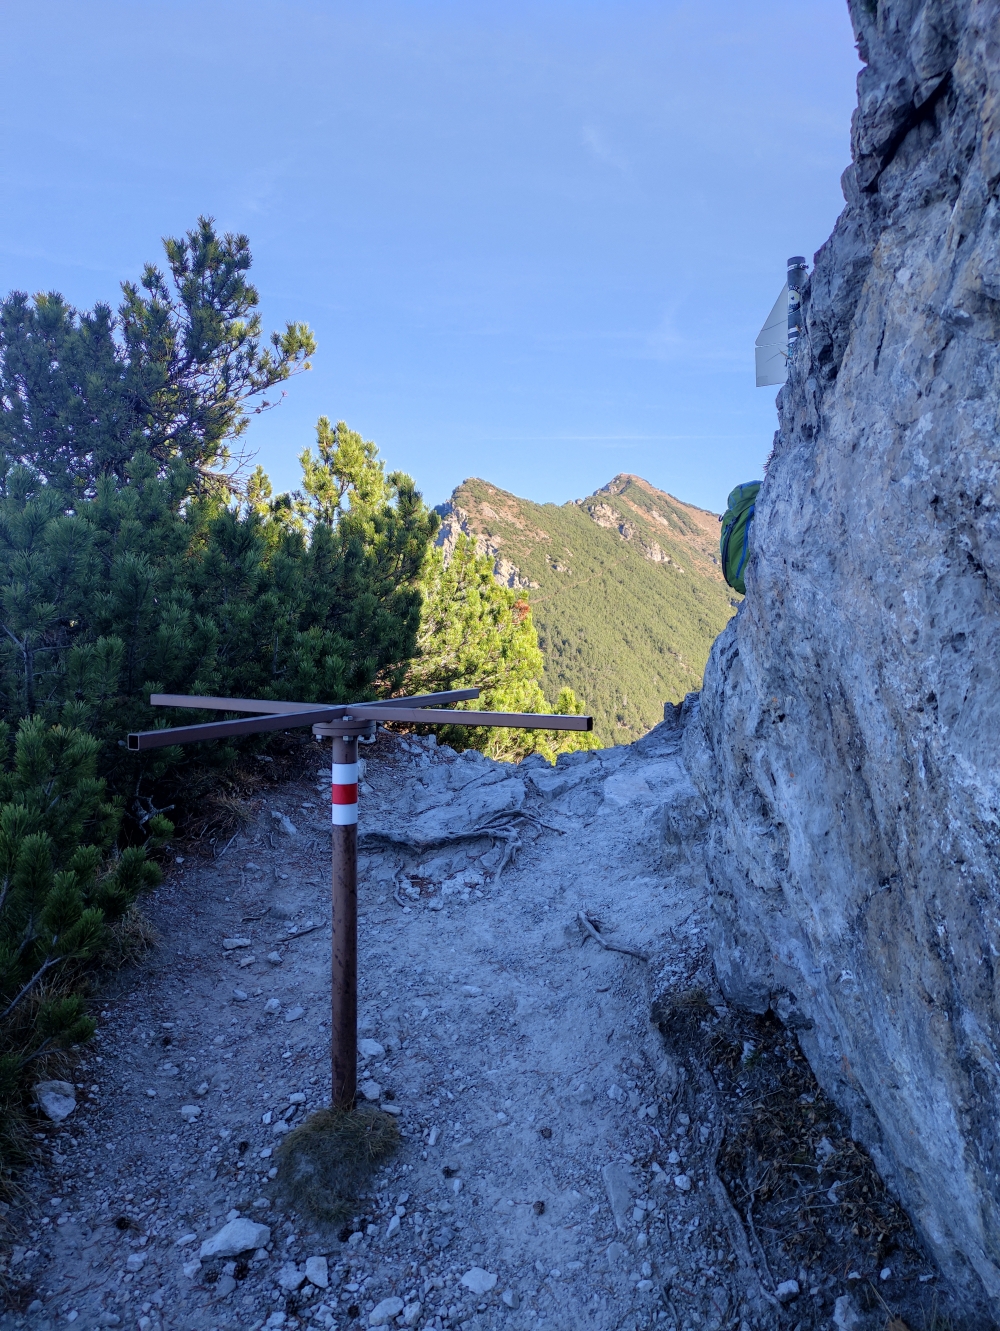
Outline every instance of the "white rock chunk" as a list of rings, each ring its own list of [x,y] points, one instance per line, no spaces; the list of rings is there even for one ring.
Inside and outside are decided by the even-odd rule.
[[[360,1039],[358,1047],[360,1055],[365,1058],[379,1058],[384,1056],[385,1052],[384,1046],[374,1039],[368,1038]]]
[[[404,1300],[398,1297],[390,1297],[383,1300],[375,1306],[369,1314],[368,1325],[374,1327],[385,1325],[404,1311]]]
[[[231,950],[243,948],[248,948],[252,945],[250,938],[234,937],[222,939],[222,945],[224,950]]]
[[[497,1283],[498,1276],[479,1267],[473,1267],[462,1276],[460,1283],[477,1295],[482,1295],[492,1290]]]
[[[835,1300],[833,1315],[833,1325],[836,1331],[855,1331],[860,1325],[860,1319],[850,1295],[846,1294],[839,1297]]]
[[[298,830],[285,813],[271,809],[271,816],[278,824],[280,828],[286,835],[295,836],[298,834]]]
[[[126,1261],[126,1271],[133,1273],[140,1271],[144,1265],[146,1260],[146,1253],[139,1252],[130,1254]]]
[[[313,1286],[323,1289],[328,1288],[329,1280],[328,1260],[325,1256],[318,1255],[307,1258],[305,1265],[305,1276]]]
[[[36,1084],[34,1088],[35,1099],[45,1115],[53,1122],[61,1122],[75,1110],[77,1104],[74,1085],[63,1081],[44,1081]]]
[[[370,1078],[361,1083],[360,1088],[361,1092],[365,1099],[371,1102],[377,1102],[381,1095],[381,1085]]]
[[[791,1279],[778,1284],[775,1290],[775,1294],[779,1302],[783,1304],[788,1303],[797,1298],[800,1292],[798,1281]]]
[[[619,1162],[612,1162],[602,1168],[602,1175],[617,1227],[621,1231],[626,1230],[632,1203],[632,1198],[635,1185],[633,1171],[626,1165]]]
[[[285,1014],[285,1022],[291,1022],[300,1019],[305,1015],[305,1009],[300,1006],[296,1006],[287,1010]]]
[[[692,1186],[690,1178],[687,1174],[680,1174],[674,1177],[674,1184],[677,1189],[684,1192],[690,1191]]]
[[[582,772],[558,771],[548,767],[543,770],[533,770],[528,773],[529,779],[546,800],[553,800],[564,794],[586,774]]]
[[[277,1282],[281,1288],[290,1291],[298,1290],[306,1279],[306,1272],[298,1268],[294,1262],[286,1262],[277,1274]]]
[[[268,1226],[243,1218],[239,1218],[228,1222],[222,1229],[202,1243],[199,1256],[203,1259],[214,1257],[235,1257],[248,1250],[264,1247],[270,1242],[271,1232]]]
[[[201,1115],[201,1107],[194,1105],[183,1105],[180,1109],[181,1116],[186,1122],[190,1123],[196,1120]]]
[[[403,1311],[404,1325],[409,1326],[414,1326],[417,1322],[420,1316],[422,1309],[422,1304],[418,1301],[405,1306]]]

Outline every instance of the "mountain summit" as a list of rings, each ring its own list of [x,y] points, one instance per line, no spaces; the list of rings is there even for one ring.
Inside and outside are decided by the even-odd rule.
[[[474,537],[480,549],[494,557],[496,576],[508,586],[526,590],[546,662],[542,685],[551,703],[565,684],[573,688],[595,718],[595,729],[605,744],[628,742],[662,719],[664,701],[676,702],[700,685],[709,648],[733,612],[732,594],[723,581],[718,559],[718,516],[681,502],[638,477],[621,473],[591,496],[561,505],[532,503],[475,477],[464,481],[438,510],[443,520],[437,541],[448,553],[462,533]]]

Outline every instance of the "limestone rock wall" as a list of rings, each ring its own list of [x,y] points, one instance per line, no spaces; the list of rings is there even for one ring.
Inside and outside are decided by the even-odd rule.
[[[717,971],[728,996],[761,1010],[769,1005],[796,1028],[819,1079],[847,1111],[943,1266],[985,1322],[1000,1321],[1000,884],[1000,4],[989,0],[852,0],[851,11],[863,61],[843,215],[816,260],[807,296],[807,333],[779,399],[780,428],[757,510],[746,602],[713,648],[699,710],[686,730],[686,758],[711,814],[708,862],[715,907]]]

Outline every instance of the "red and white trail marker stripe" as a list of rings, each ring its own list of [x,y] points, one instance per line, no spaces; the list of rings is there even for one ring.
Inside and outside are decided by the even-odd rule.
[[[356,824],[358,820],[358,763],[334,763],[332,765],[332,824],[343,826]]]

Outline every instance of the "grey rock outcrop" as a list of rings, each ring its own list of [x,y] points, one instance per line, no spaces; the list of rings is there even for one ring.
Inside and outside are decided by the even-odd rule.
[[[494,560],[494,577],[502,585],[514,589],[538,588],[538,584],[522,576],[519,568],[511,561],[501,554],[499,545],[487,537],[472,530],[468,513],[450,500],[434,508],[442,520],[434,543],[443,550],[445,563],[449,563],[461,535],[474,538],[477,554],[487,555]]]
[[[710,812],[708,863],[715,904],[717,973],[727,995],[758,1010],[771,1006],[794,1027],[822,1084],[838,1100],[981,1325],[1000,1321],[1000,760],[1000,121],[1000,7],[992,0],[852,0],[851,9],[864,68],[852,131],[853,161],[843,178],[847,206],[817,260],[807,295],[807,329],[779,399],[780,428],[757,509],[746,602],[713,648],[701,701],[684,738],[688,763]]]

